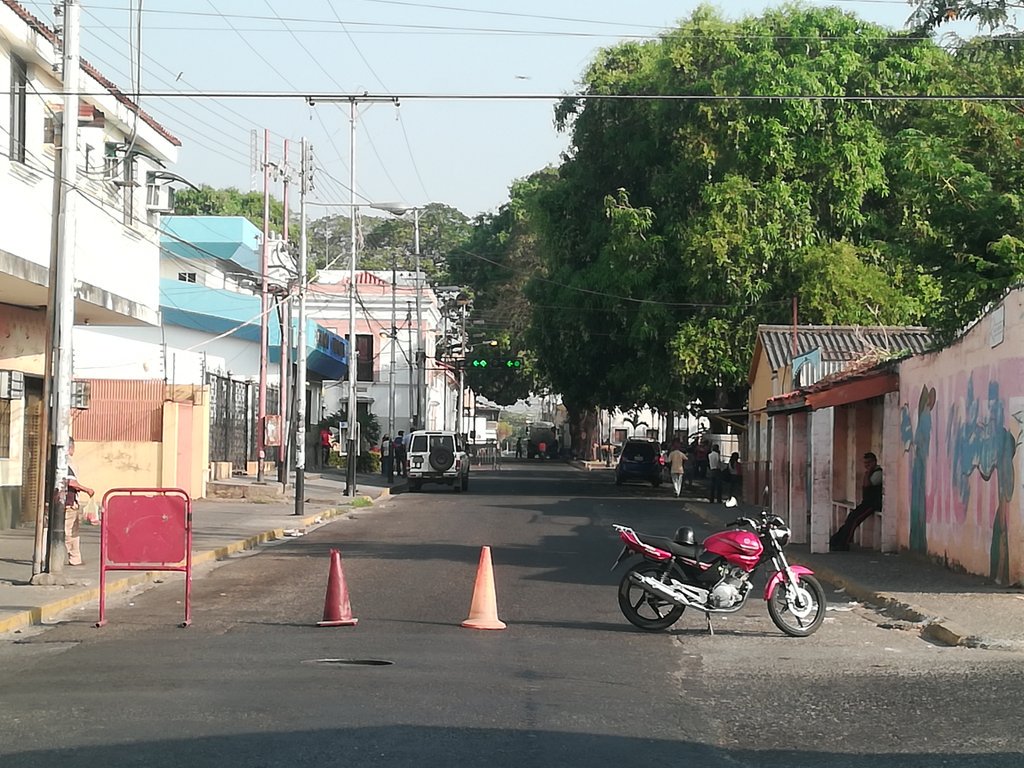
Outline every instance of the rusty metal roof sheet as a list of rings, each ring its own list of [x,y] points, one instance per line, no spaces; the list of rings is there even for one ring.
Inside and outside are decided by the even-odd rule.
[[[892,354],[919,354],[933,348],[934,341],[931,331],[925,328],[910,326],[885,327],[881,326],[825,326],[797,325],[796,330],[798,356],[816,349],[820,350],[822,361],[828,372],[838,372],[844,364],[857,360],[870,353],[880,351]],[[765,351],[771,370],[779,370],[787,365],[793,357],[793,343],[794,327],[785,325],[760,325],[758,329],[758,341]]]

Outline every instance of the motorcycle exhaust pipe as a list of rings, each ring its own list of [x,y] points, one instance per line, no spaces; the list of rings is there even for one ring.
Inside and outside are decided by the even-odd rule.
[[[698,610],[705,611],[707,607],[696,601],[700,593],[684,585],[679,585],[683,593],[653,578],[633,573],[630,578],[646,592],[653,594],[679,606],[692,608]],[[694,594],[688,594],[692,590]]]

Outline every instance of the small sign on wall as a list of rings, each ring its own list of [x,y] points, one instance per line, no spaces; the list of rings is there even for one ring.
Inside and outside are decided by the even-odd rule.
[[[1002,342],[1004,338],[1005,324],[1005,305],[1001,305],[993,311],[991,315],[990,336],[990,346],[994,348]]]

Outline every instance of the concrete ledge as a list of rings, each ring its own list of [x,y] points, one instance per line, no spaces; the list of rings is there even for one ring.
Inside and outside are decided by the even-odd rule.
[[[212,481],[207,484],[207,499],[225,499],[244,500],[253,502],[274,501],[280,501],[285,497],[284,488],[281,483],[276,482],[266,483],[261,485],[243,481]]]
[[[232,475],[232,464],[229,462],[213,462],[211,465],[211,480],[215,481],[231,479]]]
[[[264,476],[277,476],[277,466],[275,462],[267,460],[264,460],[263,464]],[[249,461],[246,465],[246,475],[252,477],[258,477],[259,473],[259,463],[255,461]]]
[[[604,461],[590,461],[570,460],[568,465],[585,471],[614,470],[615,468],[615,463],[608,467]]]

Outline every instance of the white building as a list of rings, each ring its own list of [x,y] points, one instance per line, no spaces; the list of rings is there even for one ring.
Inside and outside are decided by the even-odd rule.
[[[54,182],[54,131],[63,109],[57,39],[53,31],[14,0],[0,0],[0,80],[11,94],[0,101],[0,287],[0,363],[0,370],[14,372],[0,377],[0,528],[32,522],[38,506],[42,403]],[[156,174],[176,159],[180,141],[136,105],[84,59],[81,76],[82,101],[79,113],[79,179],[73,232],[75,272],[75,322],[79,325],[150,325],[158,323],[159,236],[156,228],[161,211],[169,207],[169,193]]]
[[[453,428],[458,386],[457,373],[435,360],[437,338],[442,332],[442,314],[437,295],[426,282],[425,274],[419,275],[421,332],[423,348],[419,403],[416,396],[417,382],[415,359],[417,342],[416,275],[411,271],[358,271],[356,278],[357,401],[359,409],[375,414],[384,434],[388,429],[392,386],[394,393],[394,429],[409,432],[415,423],[430,429]],[[323,270],[311,287],[308,302],[310,316],[319,324],[347,339],[349,330],[349,272],[340,270]],[[337,412],[348,399],[348,381],[324,383],[324,415]]]

